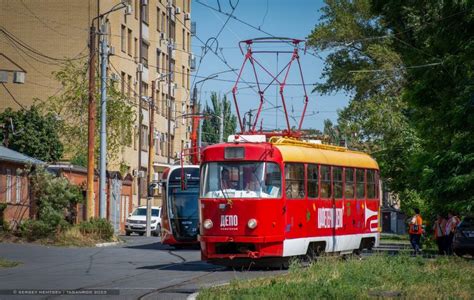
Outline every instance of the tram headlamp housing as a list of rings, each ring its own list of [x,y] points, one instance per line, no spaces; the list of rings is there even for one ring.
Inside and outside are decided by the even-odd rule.
[[[257,227],[257,223],[258,224],[256,219],[253,218],[249,220],[247,224],[250,229],[255,229]]]
[[[203,226],[206,229],[211,229],[213,227],[213,223],[210,219],[206,219],[205,221],[204,219]]]

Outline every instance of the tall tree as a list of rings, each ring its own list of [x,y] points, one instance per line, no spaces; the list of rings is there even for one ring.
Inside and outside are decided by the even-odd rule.
[[[390,2],[373,0],[374,12],[378,14],[397,43],[394,46],[407,67],[404,100],[410,105],[410,122],[422,138],[423,154],[418,161],[420,189],[426,193],[434,206],[439,209],[450,209],[468,211],[474,211],[474,125],[474,62],[473,58],[474,48],[474,1],[404,1]]]
[[[222,115],[222,108],[223,110],[223,115],[224,129],[223,136],[225,141],[228,136],[235,133],[237,122],[236,116],[231,113],[231,105],[229,100],[224,96],[221,100],[219,96],[214,91],[211,95],[211,101],[212,107],[206,105],[203,112],[206,117],[204,118],[202,132],[202,141],[209,144],[219,143],[220,118]]]
[[[28,109],[24,109],[17,111],[7,108],[4,112],[0,113],[0,124],[4,127],[0,134],[0,138],[8,148],[12,149],[40,160],[48,162],[53,162],[58,160],[62,157],[63,151],[63,146],[59,137],[58,132],[62,124],[51,112],[44,115],[41,114],[36,106],[32,106]]]
[[[78,61],[76,62],[68,61],[64,65],[58,72],[54,73],[55,78],[62,84],[62,93],[51,96],[45,101],[38,100],[40,107],[45,111],[53,112],[57,115],[64,121],[60,131],[61,137],[64,143],[65,148],[65,152],[69,159],[83,165],[87,165],[88,125],[88,66],[87,61]],[[124,146],[130,145],[132,140],[133,125],[135,118],[135,114],[131,104],[125,96],[115,87],[115,83],[109,81],[107,88],[107,157],[112,160],[116,158]],[[96,159],[99,153],[98,149],[100,144],[100,109],[97,109],[96,116],[96,129],[95,140],[96,150]],[[97,82],[96,99],[100,99],[99,92],[100,84]]]
[[[320,21],[309,36],[308,44],[318,51],[329,51],[322,75],[324,82],[316,85],[314,91],[326,94],[343,91],[352,96],[348,106],[340,111],[337,126],[338,135],[335,135],[333,124],[325,124],[334,143],[341,138],[347,139],[349,147],[372,153],[377,159],[380,165],[382,174],[391,190],[402,192],[409,186],[406,173],[410,171],[406,167],[417,146],[417,138],[406,117],[407,105],[401,96],[406,72],[400,56],[393,48],[393,41],[390,37],[390,33],[371,8],[371,1],[328,0],[323,8]]]

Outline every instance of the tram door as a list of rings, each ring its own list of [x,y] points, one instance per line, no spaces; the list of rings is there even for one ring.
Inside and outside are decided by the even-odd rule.
[[[286,202],[282,212],[286,215],[285,219],[286,221],[284,227],[285,234],[287,238],[299,238],[307,235],[307,228],[309,224],[306,220],[306,206],[307,208],[305,197],[305,167],[303,163],[285,163],[285,188]]]

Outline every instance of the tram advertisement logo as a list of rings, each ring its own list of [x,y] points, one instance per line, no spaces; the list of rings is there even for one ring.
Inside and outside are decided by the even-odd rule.
[[[221,215],[221,220],[220,225],[221,229],[228,230],[237,230],[238,222],[238,216],[236,215]]]
[[[319,208],[318,211],[318,228],[342,228],[343,226],[343,210],[340,208]]]

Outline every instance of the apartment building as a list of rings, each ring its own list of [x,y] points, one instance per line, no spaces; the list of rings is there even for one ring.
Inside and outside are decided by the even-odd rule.
[[[51,74],[61,68],[61,64],[68,59],[88,59],[89,47],[89,29],[93,20],[96,28],[100,30],[102,21],[106,26],[101,28],[106,32],[105,38],[111,50],[107,72],[108,81],[122,91],[136,111],[136,121],[131,145],[125,147],[116,160],[108,162],[108,171],[117,171],[125,165],[129,174],[134,174],[133,193],[134,206],[145,203],[146,191],[146,174],[149,168],[148,153],[150,114],[154,110],[154,127],[153,138],[154,144],[152,165],[155,173],[160,174],[167,165],[175,163],[181,149],[189,144],[190,130],[190,119],[185,116],[190,110],[190,75],[192,62],[191,45],[191,13],[190,0],[125,0],[132,10],[127,13],[125,8],[115,11],[102,18],[96,18],[120,3],[120,0],[46,0],[42,1],[30,0],[0,0],[0,70],[9,70],[9,79],[0,90],[0,111],[8,107],[16,109],[30,106],[35,98],[44,101],[50,96],[61,92],[61,87]],[[13,84],[13,75],[15,71],[24,72],[25,79],[23,84]],[[153,96],[156,104],[151,107],[148,100]],[[138,176],[143,176],[141,187],[138,186]],[[138,199],[139,187],[141,191],[142,201]],[[99,55],[97,55],[97,68],[99,69]],[[141,151],[141,163],[139,166],[139,151]],[[168,82],[168,76],[171,72],[171,82]],[[139,110],[140,103],[142,114],[140,119]],[[172,120],[168,129],[168,118]],[[157,197],[155,204],[161,204]],[[155,80],[155,90],[151,89]],[[100,99],[96,99],[98,109]],[[139,144],[141,133],[141,149]]]

